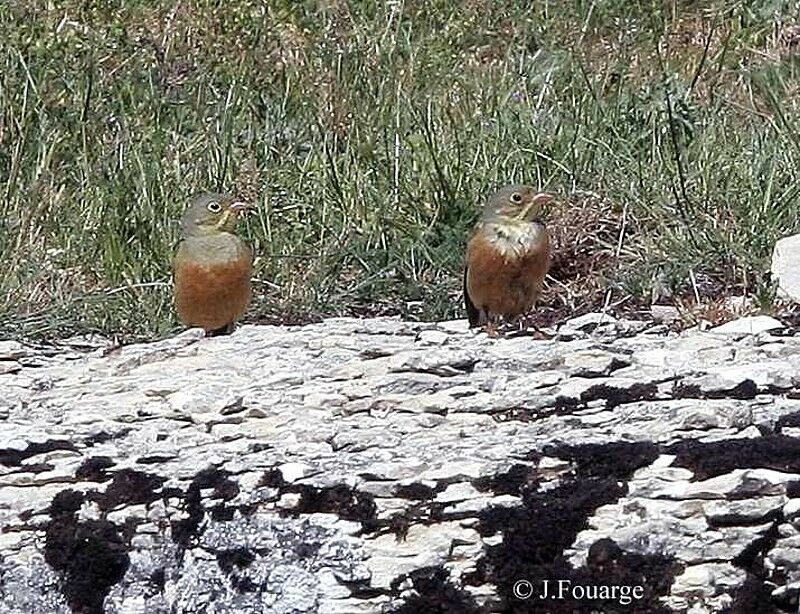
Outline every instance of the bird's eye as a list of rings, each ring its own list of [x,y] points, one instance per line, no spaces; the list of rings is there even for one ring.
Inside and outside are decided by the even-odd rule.
[[[522,198],[521,194],[517,193],[513,193],[510,198],[511,202],[517,204],[521,203],[522,199]]]
[[[207,208],[210,212],[215,213],[219,213],[221,210],[221,206],[218,202],[214,201],[212,201],[208,203]]]

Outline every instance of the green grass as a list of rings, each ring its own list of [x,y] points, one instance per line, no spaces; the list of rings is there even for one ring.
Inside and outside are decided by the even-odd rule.
[[[169,334],[179,326],[170,306],[170,258],[177,236],[176,221],[192,193],[205,190],[235,191],[251,197],[260,209],[243,230],[256,247],[256,298],[248,318],[255,321],[392,310],[420,319],[461,316],[459,289],[464,243],[487,190],[521,180],[560,194],[566,208],[584,193],[597,194],[597,207],[626,214],[627,232],[613,269],[602,274],[617,296],[648,297],[656,277],[679,290],[702,274],[744,291],[760,292],[774,240],[800,229],[798,163],[800,148],[800,16],[795,2],[467,1],[291,1],[195,2],[12,1],[0,3],[0,326],[0,336],[50,337],[94,331],[145,339]]]

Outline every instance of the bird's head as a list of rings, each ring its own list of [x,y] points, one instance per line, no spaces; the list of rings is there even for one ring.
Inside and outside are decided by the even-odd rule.
[[[222,232],[235,233],[236,227],[239,215],[252,208],[249,204],[239,200],[232,196],[213,193],[204,193],[195,197],[181,219],[181,230],[184,237],[207,235]]]
[[[518,224],[540,221],[541,208],[554,200],[554,196],[550,194],[536,191],[533,187],[526,185],[509,185],[500,189],[490,196],[484,208],[483,215],[484,221],[505,224],[513,223]]]

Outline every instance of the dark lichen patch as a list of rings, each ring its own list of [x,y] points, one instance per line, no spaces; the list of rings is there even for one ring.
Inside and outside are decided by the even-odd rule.
[[[190,486],[185,499],[185,511],[188,517],[171,522],[172,538],[174,542],[188,549],[197,538],[200,532],[199,528],[204,514],[199,489],[194,489]]]
[[[732,561],[733,564],[757,576],[764,574],[763,559],[766,553],[774,547],[778,536],[778,528],[782,515],[781,518],[775,521],[770,528],[752,542],[737,556]]]
[[[445,503],[430,501],[422,501],[418,503],[410,506],[403,511],[393,515],[385,520],[378,521],[378,533],[393,533],[398,541],[402,541],[406,539],[410,527],[415,524],[430,525],[441,522],[444,518]],[[467,513],[462,517],[471,516],[471,513]]]
[[[297,558],[302,560],[305,559],[314,559],[318,554],[322,545],[316,542],[314,543],[302,541],[299,541],[292,545],[292,551]]]
[[[360,492],[342,484],[331,487],[319,488],[307,485],[290,486],[286,491],[300,493],[300,500],[293,511],[298,514],[323,513],[334,513],[343,519],[360,522],[363,529],[369,531],[377,528],[377,508],[372,495]]]
[[[104,430],[94,434],[84,439],[83,444],[88,447],[104,443],[116,438],[122,438],[134,429],[131,427],[124,427],[126,428],[121,428],[115,432],[111,433]]]
[[[554,402],[553,413],[564,414],[573,412],[581,407],[585,407],[590,403],[597,400],[605,400],[605,409],[612,409],[620,405],[646,400],[651,400],[655,398],[659,390],[655,383],[635,383],[628,387],[609,386],[608,384],[600,384],[594,385],[583,391],[578,398],[558,395]]]
[[[691,398],[696,399],[729,399],[746,400],[753,399],[758,393],[758,388],[755,382],[749,379],[746,379],[728,389],[715,389],[703,391],[699,385],[688,383],[677,383],[673,386],[672,395],[674,398],[683,399]]]
[[[250,578],[245,576],[241,576],[233,574],[230,579],[232,587],[240,593],[251,592],[255,592],[262,589],[262,587]]]
[[[227,501],[239,494],[239,485],[228,478],[229,472],[217,468],[211,467],[199,472],[191,482],[184,498],[184,507],[187,517],[171,522],[172,540],[186,549],[195,543],[201,532],[201,526],[205,513],[202,501],[202,490],[212,489],[211,498]],[[224,507],[224,504],[217,504],[216,508]],[[216,515],[220,515],[220,510],[215,510]]]
[[[579,407],[580,403],[577,398],[559,395],[555,398],[554,405],[554,412],[567,413]]]
[[[148,578],[148,582],[153,588],[157,592],[163,592],[166,582],[166,573],[164,567],[159,567],[153,571]]]
[[[259,487],[280,488],[286,486],[288,483],[284,480],[282,472],[277,468],[273,468],[264,472],[258,484]]]
[[[151,503],[160,497],[158,491],[166,480],[162,477],[126,468],[115,473],[104,494],[93,496],[101,510],[109,510],[120,506],[147,503]]]
[[[19,473],[32,473],[36,474],[51,471],[55,468],[53,464],[47,463],[28,463],[20,466]],[[15,470],[14,473],[18,473]]]
[[[736,469],[746,469],[763,468],[792,473],[800,473],[800,439],[781,435],[768,435],[763,437],[712,442],[700,442],[693,440],[679,442],[667,448],[664,452],[677,455],[672,466],[687,468],[694,472],[694,480],[702,480],[728,473]]]
[[[478,490],[482,492],[489,492],[499,495],[520,495],[523,489],[534,487],[538,484],[537,474],[535,469],[528,465],[518,463],[513,465],[507,470],[492,476],[478,478],[472,481],[472,485]]]
[[[749,575],[743,584],[734,591],[733,596],[733,603],[727,608],[721,611],[724,614],[777,614],[781,611],[776,606],[771,597],[772,588],[761,580],[754,576]],[[793,610],[786,610],[796,612],[796,608]]]
[[[600,384],[592,386],[581,393],[580,398],[581,404],[586,405],[591,402],[597,400],[605,400],[605,407],[610,410],[620,405],[627,404],[644,400],[651,400],[655,398],[658,391],[657,385],[653,383],[636,383],[628,387],[624,387],[610,386],[606,384]]]
[[[84,494],[73,490],[65,490],[58,493],[52,500],[48,511],[52,518],[67,516],[78,511],[84,502]]]
[[[625,494],[626,489],[615,480],[595,478],[569,479],[554,488],[539,492],[533,489],[523,492],[523,505],[516,507],[491,507],[481,512],[478,530],[483,536],[491,536],[499,531],[503,531],[503,544],[489,548],[488,557],[499,577],[506,577],[511,568],[520,565],[551,563],[571,544],[579,531],[586,528],[588,519],[597,507],[612,503]]]
[[[58,450],[74,451],[78,450],[72,442],[64,440],[48,440],[44,442],[35,442],[29,443],[25,450],[19,450],[10,448],[0,449],[0,465],[8,467],[20,466],[23,460],[25,460],[36,455]]]
[[[177,457],[174,455],[150,455],[141,457],[136,460],[137,463],[146,465],[149,464],[161,464],[175,459]]]
[[[600,378],[609,376],[615,371],[625,368],[631,365],[630,361],[614,356],[609,364],[604,369],[600,370],[594,369],[590,367],[579,367],[572,370],[571,375],[573,377],[592,378]]]
[[[59,573],[61,581],[60,588],[73,611],[91,614],[102,614],[104,600],[113,585],[121,581],[129,565],[128,546],[113,524],[104,519],[78,522],[76,513],[83,501],[82,495],[73,491],[64,491],[56,496],[50,506],[51,519],[46,528],[44,554],[46,562]]]
[[[659,452],[658,446],[651,442],[613,442],[605,444],[594,444],[547,446],[543,449],[546,455],[563,459],[574,463],[576,475],[583,477],[603,477],[628,480],[637,469],[650,465],[658,458]]]
[[[564,550],[573,543],[577,534],[588,526],[588,519],[598,507],[615,502],[628,491],[624,483],[637,469],[652,463],[658,455],[658,447],[649,442],[633,443],[621,442],[609,445],[553,446],[545,450],[545,454],[566,459],[574,463],[573,474],[554,488],[539,492],[536,482],[521,486],[518,491],[522,498],[522,505],[514,508],[488,508],[479,514],[478,532],[487,537],[501,531],[504,539],[499,545],[487,547],[485,557],[469,582],[477,584],[490,582],[496,585],[508,611],[513,612],[537,611],[535,601],[521,601],[513,595],[512,588],[519,579],[529,580],[538,591],[546,579],[554,584],[561,580],[568,580],[576,584],[590,582],[607,585],[636,582],[642,585],[644,593],[641,600],[632,607],[641,607],[641,611],[660,612],[659,596],[668,592],[676,569],[673,560],[662,557],[639,557],[628,555],[605,541],[592,550],[592,566],[573,569],[564,556]],[[596,605],[600,611],[631,611],[631,606],[624,607],[617,603],[596,603],[572,599],[549,602],[553,612],[587,611]]]
[[[409,598],[401,605],[393,610],[396,614],[439,614],[448,614],[452,613],[467,614],[477,614],[482,611],[470,593],[455,586],[449,581],[449,574],[444,568],[439,566],[420,569],[394,579],[391,584],[392,593],[399,594],[401,584],[410,579],[416,594]]]
[[[274,447],[272,444],[264,442],[256,442],[248,445],[248,453],[258,453],[269,450],[273,449]]]
[[[387,357],[391,356],[395,353],[389,349],[377,347],[373,348],[365,348],[359,352],[359,356],[365,360],[373,360]]]
[[[775,432],[780,434],[784,427],[793,428],[800,427],[800,410],[780,417],[777,421],[775,425]]]
[[[756,526],[779,519],[782,515],[782,510],[780,508],[765,512],[763,515],[744,515],[732,513],[717,515],[705,518],[711,528]],[[742,495],[741,499],[751,499],[753,495]]]
[[[569,568],[556,578],[550,578],[551,587],[558,587],[558,580],[565,580],[569,583],[566,599],[560,599],[549,605],[552,614],[593,611],[611,614],[619,612],[666,613],[672,611],[660,603],[660,597],[668,593],[676,575],[683,571],[683,566],[672,558],[660,555],[643,555],[619,550],[610,558],[604,559],[602,563],[590,560],[588,565],[575,569]],[[600,588],[611,586],[626,587],[627,597],[619,593],[612,596]],[[511,611],[538,611],[517,607],[523,604],[517,599]],[[588,587],[580,592],[573,592],[572,587]],[[634,587],[641,587],[639,595],[633,593]]]
[[[236,510],[230,506],[226,506],[223,502],[210,507],[210,515],[213,520],[220,521],[229,521],[233,520]]]
[[[212,489],[211,498],[227,501],[235,497],[239,494],[239,487],[237,483],[229,478],[229,472],[218,468],[210,467],[198,473],[195,477],[190,486],[203,490]]]
[[[612,542],[590,549],[588,566],[573,568],[563,556],[563,550],[572,543],[577,532],[585,527],[587,518],[600,505],[608,503],[622,495],[623,487],[616,490],[609,480],[590,479],[568,483],[564,487],[527,498],[525,512],[491,528],[506,527],[503,544],[488,549],[485,564],[473,582],[480,583],[491,582],[497,585],[507,612],[541,612],[541,602],[519,600],[511,589],[519,579],[529,580],[536,591],[541,591],[546,580],[553,591],[563,581],[569,586],[642,586],[640,598],[621,604],[619,595],[611,598],[601,593],[577,594],[566,592],[560,600],[548,602],[548,612],[561,613],[600,611],[610,614],[614,612],[666,612],[659,602],[659,597],[668,593],[674,578],[683,569],[672,558],[655,555],[626,554]]]
[[[800,480],[793,480],[786,483],[786,493],[787,497],[794,498],[800,497]]]
[[[114,466],[114,462],[110,457],[104,456],[87,457],[76,470],[75,476],[85,481],[102,482],[107,481],[110,477],[106,470]]]
[[[792,588],[784,591],[780,594],[772,596],[771,593],[772,587],[767,584],[762,584],[761,592],[770,596],[772,603],[776,609],[774,611],[786,612],[796,614],[800,609],[800,588]],[[769,608],[757,611],[761,612],[770,612]]]
[[[245,548],[234,548],[236,549],[222,550],[216,552],[217,561],[221,569],[227,573],[231,573],[234,569],[243,569],[251,565],[257,556],[251,551]]]
[[[393,495],[398,498],[420,501],[433,499],[436,495],[438,490],[422,483],[411,483],[413,484],[400,485],[395,488]]]
[[[775,586],[773,581],[779,579],[770,575],[764,566],[764,557],[774,547],[779,536],[779,526],[783,521],[783,515],[779,514],[775,519],[772,525],[761,535],[752,542],[737,556],[733,559],[732,563],[746,571],[747,575],[746,581],[733,594],[734,600],[728,612],[732,613],[741,614],[752,612],[779,612],[781,601],[772,599],[771,594]],[[796,612],[798,607],[795,603],[794,608],[786,611]]]

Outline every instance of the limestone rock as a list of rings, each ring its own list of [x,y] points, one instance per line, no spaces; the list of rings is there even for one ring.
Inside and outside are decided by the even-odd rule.
[[[771,269],[772,278],[777,282],[780,294],[800,303],[800,234],[790,236],[782,238],[777,242],[773,251]]]
[[[557,577],[576,584],[590,577],[614,586],[644,575],[650,591],[635,604],[637,611],[745,611],[752,590],[785,605],[800,591],[800,381],[796,369],[800,336],[770,336],[773,324],[757,319],[740,320],[736,334],[670,330],[595,313],[566,322],[552,341],[521,336],[495,339],[468,330],[465,322],[427,323],[339,318],[303,327],[242,326],[229,336],[206,339],[194,329],[167,340],[110,351],[102,340],[43,348],[0,341],[0,526],[0,600],[7,613],[91,611],[122,612],[389,612],[404,606],[460,612],[506,611],[519,605],[513,584]],[[566,595],[559,611],[605,610],[615,606]]]
[[[756,334],[772,330],[783,328],[783,324],[779,321],[771,317],[763,315],[751,316],[740,318],[712,328],[711,331],[715,333],[730,334]]]

